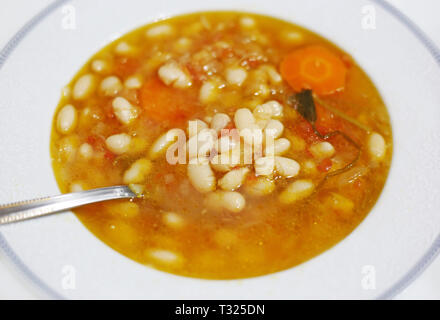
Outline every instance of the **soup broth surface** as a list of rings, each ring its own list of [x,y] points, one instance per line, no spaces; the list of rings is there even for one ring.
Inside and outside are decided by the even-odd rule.
[[[128,184],[141,196],[135,199],[105,202],[74,209],[75,214],[92,233],[118,252],[145,265],[183,276],[213,279],[232,279],[259,276],[290,268],[316,256],[339,242],[358,226],[375,204],[387,178],[392,152],[392,134],[387,110],[374,84],[348,54],[316,34],[290,23],[266,16],[235,12],[207,12],[178,16],[141,27],[113,42],[94,55],[65,88],[53,121],[51,152],[55,176],[62,193],[115,185]],[[198,119],[199,132],[218,126],[231,130],[246,124],[242,117],[253,115],[253,127],[265,134],[269,121],[276,128],[275,155],[265,150],[248,163],[228,163],[221,168],[210,163],[212,155],[203,156],[206,162],[171,164],[157,140],[171,130],[182,129],[189,140],[188,122]],[[299,79],[292,77],[288,82],[281,69],[284,60],[295,51],[301,62],[314,52],[318,58],[302,65],[303,73],[319,77],[327,72],[335,76],[337,66],[344,86],[331,91],[327,86],[303,83],[303,89],[312,89],[316,98],[316,129],[324,135],[336,131],[343,132],[360,147],[360,156],[351,168],[333,176],[326,176],[346,166],[357,156],[357,149],[339,134],[324,140],[315,133],[311,125],[297,110],[291,97],[301,91],[294,85]],[[274,160],[273,168],[265,169],[262,157]],[[242,149],[246,136],[239,130],[238,140]],[[212,139],[220,139],[222,133],[218,132]]]

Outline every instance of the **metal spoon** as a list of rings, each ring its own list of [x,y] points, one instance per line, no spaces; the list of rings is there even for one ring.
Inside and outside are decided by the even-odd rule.
[[[136,194],[133,193],[128,186],[115,186],[109,187],[101,188],[78,192],[70,193],[31,200],[22,201],[4,205],[0,205],[0,225],[26,220],[47,215],[64,211],[84,205],[108,200],[128,198],[135,198]]]

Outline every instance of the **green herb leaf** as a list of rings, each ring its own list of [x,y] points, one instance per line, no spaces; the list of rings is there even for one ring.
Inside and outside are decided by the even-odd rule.
[[[306,120],[312,124],[316,122],[317,118],[316,109],[312,92],[311,90],[304,90],[295,94],[290,98],[295,108],[300,114]]]
[[[321,134],[316,128],[316,122],[317,118],[316,109],[313,92],[310,90],[304,90],[299,93],[294,94],[289,97],[289,101],[295,108],[300,115],[307,121],[311,124],[315,134],[320,138],[324,140],[327,140],[337,135],[341,136],[348,142],[357,150],[357,154],[355,158],[344,167],[328,173],[324,178],[321,183],[325,182],[329,178],[338,175],[351,169],[356,164],[360,157],[361,148],[353,139],[343,132],[338,130],[330,132],[326,134]],[[340,112],[335,113],[344,119],[362,128],[362,127],[357,124],[356,121],[346,116]],[[321,105],[324,103],[315,96],[319,104]],[[326,105],[323,106],[327,107]]]

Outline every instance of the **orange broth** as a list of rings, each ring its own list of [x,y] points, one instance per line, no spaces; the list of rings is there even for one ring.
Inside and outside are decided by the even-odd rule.
[[[67,87],[55,114],[50,145],[55,176],[62,192],[124,184],[124,174],[136,160],[148,157],[150,148],[157,138],[172,128],[186,129],[188,120],[200,119],[209,123],[209,118],[220,112],[233,117],[238,108],[253,108],[271,100],[278,101],[283,107],[284,138],[292,144],[282,156],[295,160],[302,168],[295,177],[285,178],[276,173],[266,177],[275,186],[273,191],[263,196],[253,195],[249,188],[258,178],[252,165],[245,180],[236,190],[245,200],[245,207],[239,212],[222,209],[213,209],[206,205],[206,193],[198,192],[188,179],[187,164],[170,165],[164,156],[150,159],[151,167],[138,185],[143,188],[142,198],[106,202],[75,209],[75,214],[90,231],[115,250],[138,262],[167,272],[190,277],[213,279],[232,279],[259,276],[290,268],[314,257],[330,248],[351,233],[372,209],[380,194],[386,180],[392,157],[392,132],[386,107],[371,80],[350,56],[327,40],[299,26],[267,16],[235,12],[204,12],[175,17],[144,26],[125,35],[96,53],[78,73]],[[370,134],[317,104],[317,128],[323,133],[334,130],[343,131],[361,146],[360,158],[351,170],[322,181],[327,173],[340,167],[355,155],[355,150],[339,137],[328,139],[336,151],[333,156],[322,159],[313,155],[309,147],[323,141],[312,132],[310,124],[287,102],[293,90],[285,81],[277,82],[265,68],[278,72],[281,61],[289,52],[310,45],[319,45],[327,48],[343,61],[347,71],[344,89],[333,94],[320,96],[323,101],[380,134],[385,141],[386,154],[379,160],[372,158],[367,148]],[[175,61],[191,80],[191,86],[179,88],[164,83],[158,75],[158,68],[170,61]],[[286,204],[280,202],[280,195],[293,181],[306,179],[314,184],[315,190],[305,198]],[[112,105],[115,97],[122,97],[136,108],[136,119],[128,124],[120,123]],[[61,132],[57,128],[57,115],[68,103],[74,107],[76,114],[73,127]],[[106,142],[107,137],[125,132],[131,139],[129,149],[119,154],[111,151]],[[85,98],[75,99],[72,95],[77,79],[86,74],[91,74],[94,80],[90,92]],[[239,85],[230,85],[224,72],[231,65],[246,70],[246,79]],[[101,88],[102,79],[115,75],[123,86],[117,84],[106,93]],[[207,81],[214,81],[216,89],[201,100],[201,88]],[[148,30],[159,25],[170,27],[154,33],[148,37]],[[225,173],[214,171],[215,178],[219,180]]]

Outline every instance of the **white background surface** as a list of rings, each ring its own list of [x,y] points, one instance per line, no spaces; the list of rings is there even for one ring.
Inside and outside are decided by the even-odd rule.
[[[1,0],[0,23],[0,48],[2,48],[6,43],[18,30],[22,25],[43,8],[49,4],[52,0]],[[436,0],[388,0],[397,7],[419,25],[438,46],[440,46],[440,19],[438,19],[436,13],[440,11],[440,1]],[[440,259],[437,259],[425,272],[422,276],[415,281],[411,286],[398,296],[399,299],[440,299]],[[23,281],[7,262],[5,257],[0,254],[0,299],[31,298],[36,298],[35,293],[30,291]]]

